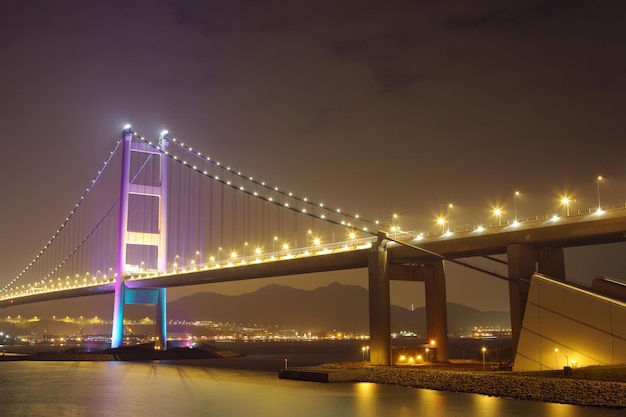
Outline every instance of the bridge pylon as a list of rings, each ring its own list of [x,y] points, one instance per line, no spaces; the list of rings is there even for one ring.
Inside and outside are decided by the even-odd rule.
[[[122,148],[122,166],[119,204],[118,239],[113,321],[111,347],[117,348],[123,345],[123,330],[124,308],[125,304],[152,304],[157,306],[157,335],[155,349],[165,350],[167,346],[166,288],[128,288],[125,283],[125,277],[135,269],[143,266],[129,264],[129,250],[149,247],[156,248],[156,264],[147,267],[161,273],[166,272],[167,234],[168,162],[165,155],[169,141],[167,131],[163,132],[160,139],[160,151],[142,142],[133,142],[133,130],[129,126],[123,131]],[[155,201],[157,211],[147,210],[157,217],[141,224],[151,230],[130,230],[141,228],[135,221],[131,226],[129,219],[132,211],[140,205],[139,201],[131,202],[131,195],[137,200]],[[156,164],[156,175],[148,175],[145,171],[151,160]]]
[[[368,259],[370,330],[370,363],[377,365],[392,365],[394,361],[391,339],[391,320],[390,281],[405,281],[424,282],[426,295],[426,318],[428,345],[426,361],[444,363],[449,362],[449,355],[445,274],[443,260],[440,256],[430,262],[414,264],[410,261],[393,259],[389,254],[387,245],[391,241],[418,250],[424,250],[388,237],[385,232],[379,232],[377,243],[369,252]]]

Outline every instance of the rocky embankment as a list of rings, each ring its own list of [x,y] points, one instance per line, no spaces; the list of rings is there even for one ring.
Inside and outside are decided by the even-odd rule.
[[[359,377],[359,381],[386,384],[393,384],[418,388],[480,394],[492,396],[507,397],[516,399],[577,405],[619,408],[626,408],[626,383],[558,378],[521,376],[511,372],[500,373],[492,372],[464,372],[434,369],[416,368],[382,367],[364,367]]]

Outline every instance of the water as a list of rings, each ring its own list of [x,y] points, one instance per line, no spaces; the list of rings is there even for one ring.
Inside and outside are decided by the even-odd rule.
[[[168,416],[296,416],[300,417],[349,416],[432,416],[461,417],[532,416],[603,417],[626,416],[626,411],[522,401],[471,394],[462,394],[365,383],[342,383],[328,384],[277,379],[277,374],[285,355],[291,353],[292,361],[311,362],[331,356],[339,356],[339,351],[355,356],[353,345],[337,345],[332,349],[321,349],[313,344],[252,344],[235,346],[253,352],[244,358],[164,362],[0,362],[0,413],[3,417],[24,416]],[[319,356],[311,355],[310,349],[317,350]]]

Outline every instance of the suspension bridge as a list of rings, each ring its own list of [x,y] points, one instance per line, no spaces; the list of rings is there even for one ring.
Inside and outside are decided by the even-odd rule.
[[[390,364],[391,358],[389,280],[421,281],[425,283],[428,340],[437,348],[438,360],[447,361],[447,324],[444,261],[456,263],[507,281],[509,285],[514,346],[519,336],[530,277],[537,271],[565,281],[563,247],[622,242],[626,232],[626,209],[624,205],[600,206],[581,212],[554,215],[504,221],[498,212],[495,224],[450,229],[446,218],[440,218],[440,229],[426,233],[407,231],[392,223],[386,224],[358,213],[346,212],[269,185],[208,157],[172,137],[165,130],[155,142],[139,136],[128,125],[103,165],[61,225],[27,266],[0,290],[0,307],[114,292],[112,347],[120,347],[123,341],[124,306],[128,304],[152,304],[157,306],[157,348],[167,349],[166,288],[172,287],[367,267],[370,298],[370,358],[373,363]],[[464,259],[480,257],[507,264],[508,274],[501,274],[473,265]],[[492,257],[507,254],[507,262]]]

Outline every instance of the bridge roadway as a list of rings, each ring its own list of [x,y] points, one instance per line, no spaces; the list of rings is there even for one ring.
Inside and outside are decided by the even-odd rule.
[[[456,231],[449,235],[437,235],[416,239],[412,237],[406,238],[406,233],[398,235],[398,240],[427,250],[432,254],[391,242],[387,247],[389,264],[428,264],[442,258],[431,253],[436,253],[447,259],[506,254],[509,245],[520,244],[529,246],[562,248],[619,242],[626,241],[626,207],[598,213],[588,213],[562,217],[556,220],[546,219],[525,222],[514,225],[495,226],[482,230]],[[126,286],[132,288],[173,287],[265,278],[368,267],[370,249],[364,248],[356,250],[347,250],[323,255],[299,256],[287,259],[228,267],[172,274],[146,279],[126,279]],[[114,283],[101,285],[37,294],[0,301],[0,308],[23,304],[67,298],[114,293]]]

